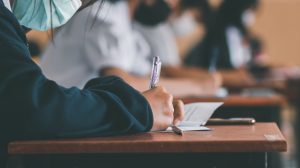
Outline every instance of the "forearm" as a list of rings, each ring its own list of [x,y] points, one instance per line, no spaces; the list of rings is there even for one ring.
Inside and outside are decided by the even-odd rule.
[[[196,78],[201,79],[201,78],[210,76],[209,72],[203,69],[190,67],[179,66],[173,67],[175,66],[163,66],[161,72],[162,76],[174,78],[191,78],[195,79]]]
[[[191,96],[196,94],[197,96],[201,92],[199,89],[200,87],[193,81],[188,79],[178,78],[179,79],[167,78],[161,77],[159,82],[159,86],[160,85],[166,88],[168,92],[169,92],[174,95],[172,96],[178,97],[182,97]],[[103,75],[114,75],[118,76],[122,78],[128,83],[136,89],[142,92],[149,89],[149,85],[150,77],[138,77],[131,75],[124,71],[116,68],[107,68],[101,71],[102,76]]]
[[[203,94],[204,96],[204,91],[199,84],[195,81],[187,79],[175,79],[161,78],[160,81],[159,85],[163,86],[175,97],[179,98],[193,96],[200,96]]]
[[[179,79],[177,80],[183,79],[187,79],[192,81],[197,84],[197,87],[200,87],[202,91],[197,95],[200,96],[210,96],[214,95],[217,90],[222,86],[223,81],[222,76],[218,72],[210,73],[207,71],[199,68],[189,67],[163,67],[162,72],[162,76],[166,76],[171,78],[172,79]]]
[[[34,135],[39,135],[49,136],[53,135],[59,137],[70,137],[93,136],[119,135],[140,132],[145,132],[150,130],[152,126],[151,109],[145,99],[133,89],[118,78],[101,78],[90,81],[83,91],[74,88],[70,89],[59,89],[60,91],[56,92],[56,86],[54,85],[52,90],[53,96],[49,101],[47,106],[40,105],[40,110],[31,112],[31,121],[28,126],[30,132]],[[45,99],[45,95],[40,95],[39,99]]]
[[[209,96],[214,95],[215,92],[219,85],[215,86],[216,85],[213,80],[208,80],[201,78],[200,79],[184,78],[180,77],[176,78],[164,77],[163,76],[160,78],[159,85],[160,85],[166,88],[168,92],[169,92],[175,97],[201,96]],[[122,70],[115,68],[108,68],[106,69],[101,71],[102,73],[100,74],[110,75],[114,75],[118,76],[122,78],[133,87],[141,92],[149,89],[149,84],[150,78],[146,77],[136,77],[127,73]]]
[[[40,69],[28,58],[21,56],[15,56],[19,53],[8,53],[7,59],[1,59],[0,64],[0,94],[0,102],[3,112],[1,116],[4,125],[12,130],[11,135],[11,139],[37,139],[65,137],[100,136],[126,134],[149,131],[153,125],[152,111],[146,99],[131,87],[118,78],[105,78],[93,80],[82,90],[75,88],[67,89],[59,86],[54,82],[46,79],[41,73]]]
[[[225,87],[239,87],[243,86],[244,87],[251,86],[255,85],[256,81],[255,80],[247,70],[243,69],[239,69],[235,70],[221,70],[218,72],[222,75],[223,81],[223,83]]]

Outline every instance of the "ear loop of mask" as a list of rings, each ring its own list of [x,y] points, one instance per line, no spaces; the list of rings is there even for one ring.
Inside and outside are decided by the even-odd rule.
[[[50,5],[49,3],[50,7],[50,32],[51,40],[53,44],[54,45],[55,45],[54,41],[54,37],[53,22],[53,14],[52,16],[53,10],[53,0],[49,0]]]

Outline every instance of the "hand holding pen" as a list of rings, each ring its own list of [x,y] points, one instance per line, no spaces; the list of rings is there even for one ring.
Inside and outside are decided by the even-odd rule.
[[[173,101],[173,97],[172,96],[168,99],[171,99],[172,104],[173,108],[170,108],[170,111],[173,112],[173,121],[171,121],[172,124],[168,125],[172,128],[173,132],[179,135],[181,135],[183,134],[182,130],[175,125],[177,122],[183,119],[183,105],[182,101],[179,100]],[[150,89],[154,89],[157,85],[159,81],[161,69],[161,62],[159,57],[155,56],[153,59],[152,71],[151,74],[150,85]]]

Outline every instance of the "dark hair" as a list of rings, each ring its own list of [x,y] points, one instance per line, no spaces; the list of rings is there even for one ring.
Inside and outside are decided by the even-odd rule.
[[[259,0],[223,0],[219,8],[213,15],[212,23],[208,29],[204,38],[198,45],[196,49],[193,50],[191,55],[187,57],[186,62],[193,65],[201,66],[207,68],[216,69],[217,67],[226,68],[233,68],[232,64],[230,63],[229,54],[226,38],[225,32],[227,27],[232,25],[236,27],[242,34],[244,38],[251,39],[251,35],[246,28],[242,23],[242,13],[246,10],[250,8],[254,9],[258,7]]]
[[[256,9],[259,4],[259,0],[224,0],[219,9],[216,16],[216,24],[215,26],[221,29],[225,29],[228,25],[232,25],[237,27],[241,32],[242,34],[247,35],[247,31],[245,27],[242,23],[242,21],[241,17],[243,12],[248,9],[253,8],[251,9]]]
[[[87,7],[92,5],[96,2],[100,0],[80,0],[82,1],[82,5],[78,11],[80,11]]]

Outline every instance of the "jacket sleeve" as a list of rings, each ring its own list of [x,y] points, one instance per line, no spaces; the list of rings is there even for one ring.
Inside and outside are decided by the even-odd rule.
[[[37,65],[33,63],[29,56],[28,50],[24,42],[18,40],[17,33],[13,33],[13,27],[4,20],[0,18],[0,44],[0,87],[1,127],[9,129],[10,138],[25,139],[62,138],[72,137],[99,136],[126,134],[149,131],[153,123],[153,118],[151,109],[145,98],[139,93],[120,79],[115,77],[98,78],[90,81],[82,91],[76,88],[64,88],[59,86],[53,81],[46,79]]]

